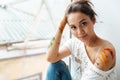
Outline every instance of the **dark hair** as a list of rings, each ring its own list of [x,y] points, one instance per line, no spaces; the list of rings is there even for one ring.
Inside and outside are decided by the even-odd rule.
[[[93,9],[92,9],[91,5],[93,5],[90,1],[84,0],[79,0],[81,1],[77,1],[73,2],[70,6],[69,5],[66,11],[66,16],[73,12],[81,12],[89,16],[91,20],[96,16],[94,15],[97,15]]]

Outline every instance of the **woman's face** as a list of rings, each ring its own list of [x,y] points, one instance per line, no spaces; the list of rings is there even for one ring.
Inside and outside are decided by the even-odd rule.
[[[95,35],[93,27],[95,23],[95,17],[92,21],[90,18],[90,17],[82,13],[78,12],[74,12],[69,14],[67,19],[68,23],[69,26],[72,34],[80,40],[84,42],[88,41]]]

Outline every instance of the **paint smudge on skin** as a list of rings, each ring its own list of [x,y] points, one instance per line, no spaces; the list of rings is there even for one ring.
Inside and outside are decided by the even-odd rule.
[[[112,57],[113,60],[114,57],[115,56],[110,48],[105,48],[103,49],[109,51]]]
[[[49,49],[51,47],[55,39],[55,38],[54,36],[50,42]]]
[[[107,56],[106,51],[110,53],[112,52],[108,51],[108,49],[104,48],[106,49],[101,50],[99,57],[99,59],[103,66],[104,65],[108,65],[110,62],[108,58],[108,54]],[[113,57],[112,56],[112,58],[113,58]]]

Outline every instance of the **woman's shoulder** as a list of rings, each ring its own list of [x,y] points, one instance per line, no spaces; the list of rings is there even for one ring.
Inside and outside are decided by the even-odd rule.
[[[82,48],[83,44],[81,41],[75,38],[70,38],[72,39],[68,39],[63,45],[63,47],[67,47],[71,52],[74,52],[80,48]]]
[[[108,48],[114,52],[115,54],[115,47],[112,42],[111,42],[107,40],[102,39],[102,41],[100,43],[99,47],[102,49],[107,49],[105,48],[109,49]]]
[[[114,67],[116,62],[116,52],[114,47],[112,43],[108,41],[105,41],[105,45],[103,46],[99,52],[99,54],[98,54],[94,65],[100,69],[104,71],[107,71]]]
[[[110,49],[115,55],[116,53],[115,48],[113,44],[109,41],[105,41],[105,45],[106,44],[103,48],[109,50]]]

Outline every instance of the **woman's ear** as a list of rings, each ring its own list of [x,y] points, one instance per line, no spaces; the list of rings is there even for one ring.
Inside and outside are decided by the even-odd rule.
[[[94,25],[96,22],[96,17],[95,17],[93,18],[92,19]]]

